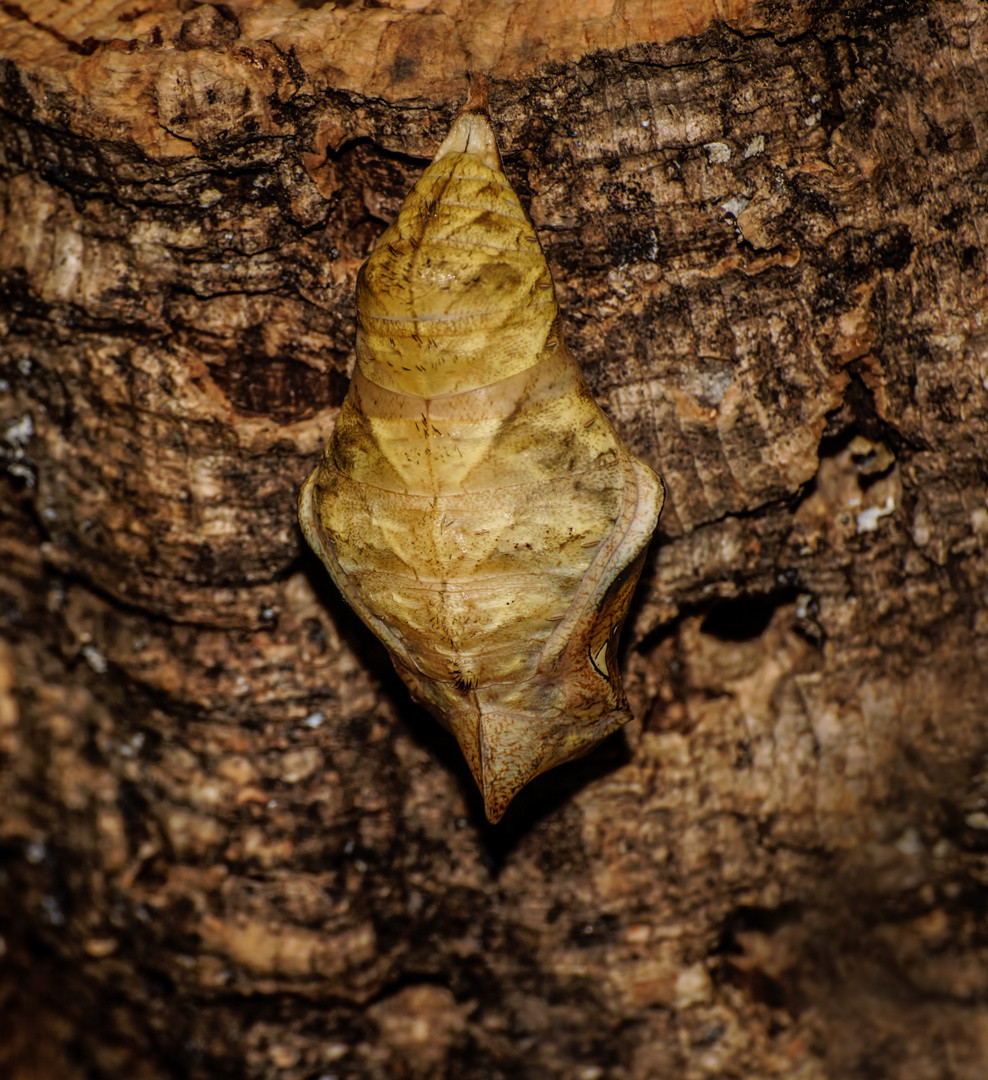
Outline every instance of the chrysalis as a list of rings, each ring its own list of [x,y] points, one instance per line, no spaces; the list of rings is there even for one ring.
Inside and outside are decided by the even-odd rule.
[[[591,396],[577,364],[563,342],[552,279],[536,233],[504,173],[486,109],[468,104],[357,277],[357,368],[324,456],[300,490],[299,511],[303,532],[343,595],[388,649],[411,694],[455,734],[481,791],[489,820],[498,822],[512,797],[533,777],[590,749],[631,717],[615,660],[619,634],[664,497],[657,475],[631,455]]]

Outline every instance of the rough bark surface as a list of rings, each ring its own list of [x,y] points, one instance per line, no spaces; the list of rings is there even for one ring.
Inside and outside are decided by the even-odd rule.
[[[0,1011],[0,1072],[13,1080],[428,1077],[611,1080],[719,1077],[982,1080],[988,1055],[988,271],[987,267],[988,25],[976,0],[922,3],[660,4],[294,3],[54,0],[0,8],[0,435],[7,465],[0,525]],[[294,498],[332,426],[352,362],[354,273],[449,126],[472,68],[492,70],[491,103],[510,179],[527,198],[560,291],[568,342],[628,446],[664,477],[669,497],[630,626],[623,664],[636,722],[590,757],[541,778],[490,828],[457,748],[408,699],[381,650],[334,594],[297,533]]]

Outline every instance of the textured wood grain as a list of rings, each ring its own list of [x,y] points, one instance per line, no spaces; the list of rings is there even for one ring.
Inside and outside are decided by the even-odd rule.
[[[74,119],[90,136],[131,139],[152,157],[185,156],[190,142],[199,147],[226,142],[239,129],[266,136],[288,134],[294,125],[279,107],[295,96],[320,96],[329,91],[349,92],[367,99],[462,101],[472,70],[511,80],[529,75],[548,62],[574,60],[600,49],[615,50],[640,41],[659,43],[702,32],[715,18],[746,33],[772,28],[780,16],[747,0],[699,0],[695,3],[631,0],[618,6],[609,0],[533,4],[518,0],[458,0],[440,5],[419,2],[295,4],[245,0],[230,4],[180,4],[172,0],[76,0],[72,3],[36,0],[0,7],[0,56],[16,57],[21,84],[39,120],[61,115],[82,95],[86,105]],[[352,137],[370,130],[359,123],[339,138]]]
[[[458,747],[408,700],[381,647],[345,606],[296,531],[294,491],[317,462],[354,368],[356,274],[446,133],[466,84],[454,63],[461,26],[406,80],[376,62],[410,25],[442,28],[439,14],[378,4],[128,2],[87,41],[110,8],[73,1],[39,8],[62,37],[4,9],[0,82],[0,502],[0,992],[2,1076],[127,1080],[415,1077],[632,1080],[727,1077],[983,1080],[988,1041],[985,976],[988,641],[988,362],[984,163],[988,39],[982,2],[768,4],[666,41],[639,29],[603,51],[591,40],[564,60],[523,10],[538,68],[490,80],[505,170],[544,247],[573,354],[623,442],[667,482],[667,505],[631,611],[621,666],[634,720],[590,755],[533,780],[492,829]],[[323,33],[330,24],[390,28],[370,43]]]

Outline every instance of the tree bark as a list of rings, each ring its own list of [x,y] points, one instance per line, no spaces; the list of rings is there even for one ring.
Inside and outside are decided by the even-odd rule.
[[[559,1078],[646,1080],[657,1077],[982,1078],[988,1056],[988,439],[988,275],[985,256],[988,26],[978,2],[666,4],[302,3],[70,0],[0,10],[0,318],[0,435],[7,465],[0,525],[0,1009],[0,1071],[11,1078]],[[626,634],[625,679],[636,721],[589,757],[539,778],[491,828],[455,744],[409,700],[384,653],[334,592],[297,532],[294,496],[330,432],[353,361],[355,273],[464,101],[469,71],[487,71],[507,174],[528,203],[558,286],[567,340],[628,446],[664,478],[668,498]]]

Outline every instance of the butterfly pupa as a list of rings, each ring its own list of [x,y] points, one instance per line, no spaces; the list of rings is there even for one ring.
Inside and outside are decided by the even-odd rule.
[[[620,632],[663,501],[663,486],[652,470],[631,455],[593,398],[563,338],[552,278],[534,228],[505,175],[487,110],[467,105],[357,276],[357,366],[324,456],[300,489],[299,512],[302,531],[342,594],[386,647],[411,694],[454,733],[480,789],[489,821],[498,822],[513,796],[535,776],[588,750],[631,718],[615,657]]]

